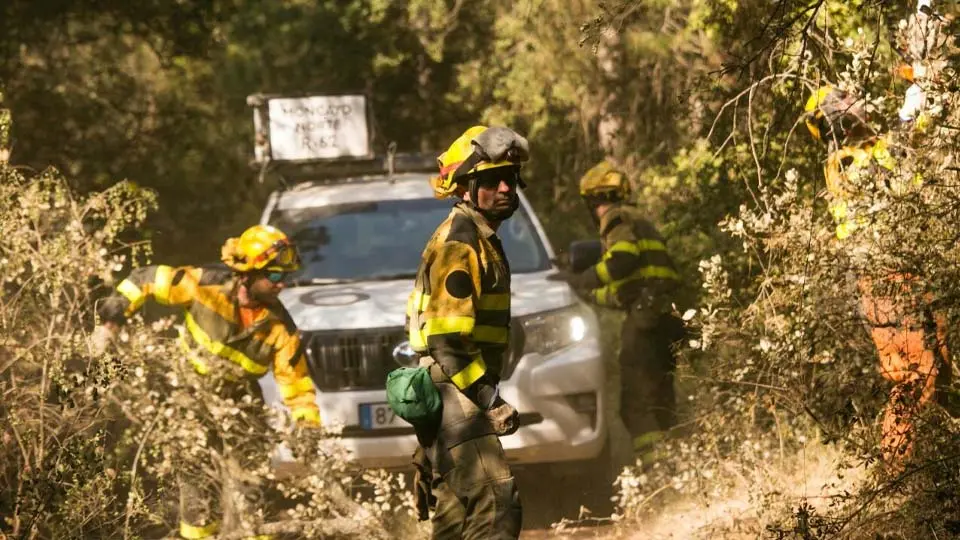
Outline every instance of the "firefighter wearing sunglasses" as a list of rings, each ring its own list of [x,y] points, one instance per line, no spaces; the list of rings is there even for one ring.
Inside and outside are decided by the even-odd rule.
[[[434,538],[497,539],[518,538],[521,527],[521,509],[517,487],[498,437],[511,434],[519,428],[517,411],[498,395],[499,372],[509,339],[511,279],[509,265],[496,230],[519,207],[520,164],[528,159],[528,142],[509,128],[476,126],[467,130],[438,159],[440,175],[430,180],[437,198],[458,197],[460,199],[426,245],[409,302],[407,327],[411,347],[421,355],[421,366],[427,367],[442,400],[442,412],[435,426],[417,427],[421,446],[415,455],[417,499],[421,519],[428,519],[430,506],[435,509],[432,520]]]
[[[229,238],[222,248],[221,259],[230,268],[149,266],[136,269],[118,285],[114,294],[102,302],[98,311],[103,323],[99,332],[111,334],[150,298],[162,305],[181,306],[185,311],[184,325],[180,330],[181,346],[194,369],[210,383],[210,390],[234,399],[252,394],[262,399],[257,379],[272,369],[281,394],[294,420],[302,424],[319,426],[320,421],[313,384],[309,376],[301,340],[289,316],[278,300],[285,276],[299,268],[300,262],[295,248],[284,233],[271,226],[257,225],[247,229],[239,238]],[[184,474],[180,489],[180,535],[185,538],[203,538],[218,533],[218,524],[213,515],[219,504],[210,494],[217,492],[197,485],[197,479]]]

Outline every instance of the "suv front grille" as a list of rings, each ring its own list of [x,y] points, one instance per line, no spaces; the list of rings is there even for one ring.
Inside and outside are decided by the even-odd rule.
[[[312,333],[307,335],[307,357],[312,378],[317,388],[322,391],[374,390],[385,388],[386,377],[388,373],[399,366],[393,359],[393,349],[408,339],[402,327],[367,330]]]
[[[305,332],[307,359],[311,376],[317,388],[322,391],[384,390],[387,373],[401,366],[393,359],[393,351],[399,345],[407,341],[408,337],[402,326],[392,328],[368,329],[351,331]],[[502,380],[509,379],[521,356],[524,344],[524,331],[522,325],[513,319],[510,346],[504,356],[500,375]]]

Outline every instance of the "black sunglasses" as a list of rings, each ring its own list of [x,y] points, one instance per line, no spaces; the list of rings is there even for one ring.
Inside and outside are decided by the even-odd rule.
[[[520,176],[519,168],[515,167],[497,167],[499,168],[485,170],[475,173],[477,186],[487,189],[494,189],[498,188],[501,182],[505,182],[511,189],[515,189],[519,186],[521,188],[527,187]]]

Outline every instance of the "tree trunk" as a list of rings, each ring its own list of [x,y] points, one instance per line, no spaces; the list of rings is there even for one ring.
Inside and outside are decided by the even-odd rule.
[[[598,64],[604,75],[604,80],[608,95],[601,106],[598,127],[598,138],[600,146],[608,157],[619,163],[623,153],[623,146],[621,138],[621,132],[623,125],[623,120],[617,106],[621,97],[620,93],[622,88],[620,70],[622,59],[620,34],[611,26],[602,31],[597,50]]]

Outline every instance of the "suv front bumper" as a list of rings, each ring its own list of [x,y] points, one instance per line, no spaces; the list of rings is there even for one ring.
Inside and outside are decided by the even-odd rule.
[[[521,427],[517,432],[500,440],[510,463],[527,464],[592,459],[601,453],[606,439],[607,425],[602,413],[607,397],[604,391],[605,376],[599,343],[593,336],[549,355],[530,352],[521,358],[510,378],[500,383],[500,395],[520,411]],[[412,428],[399,418],[383,429],[365,429],[361,427],[360,405],[386,402],[385,390],[365,391],[319,392],[317,398],[324,425],[343,425],[341,442],[352,454],[358,464],[365,467],[395,469],[408,467],[418,443]]]

